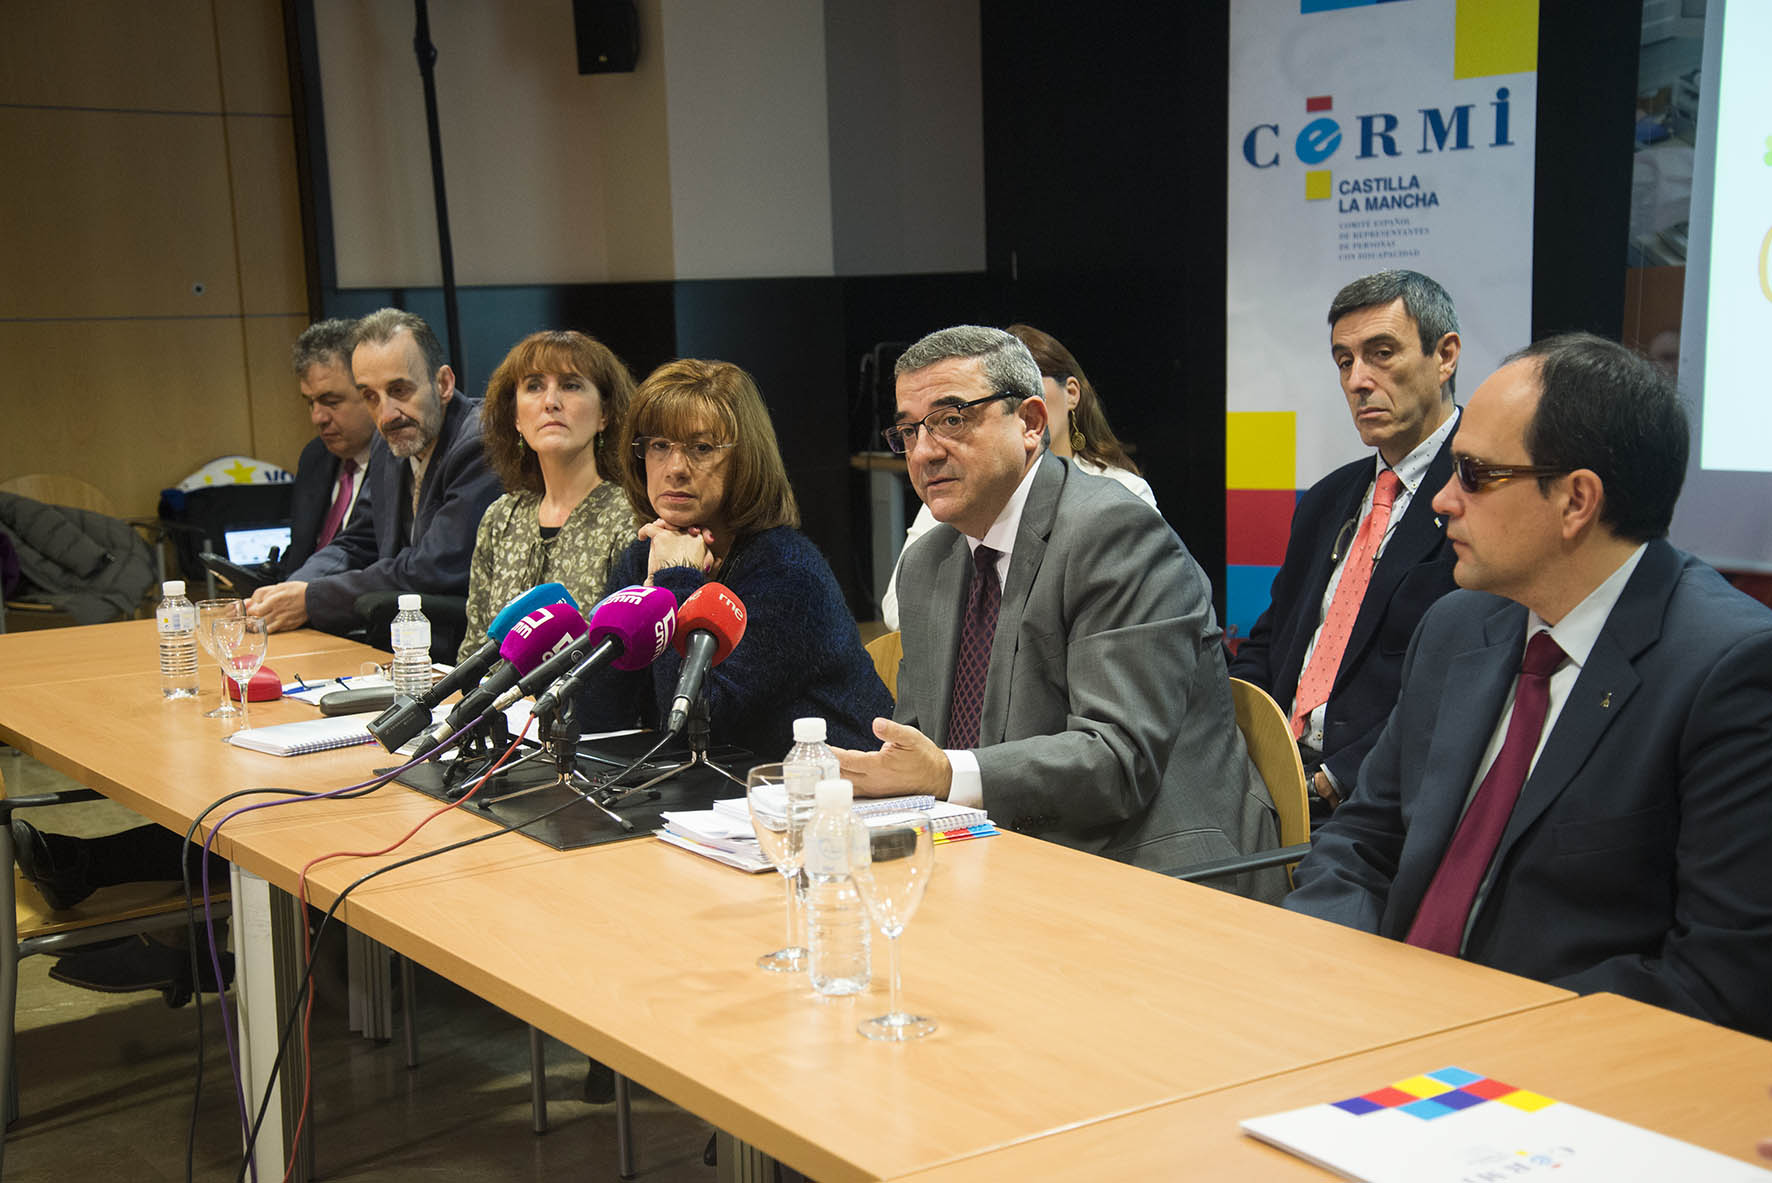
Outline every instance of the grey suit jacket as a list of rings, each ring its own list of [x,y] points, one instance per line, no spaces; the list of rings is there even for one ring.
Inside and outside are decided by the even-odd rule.
[[[1237,729],[1208,580],[1169,527],[1116,482],[1082,477],[1067,463],[1046,453],[1025,503],[1003,594],[982,707],[978,758],[986,810],[1002,826],[1164,873],[1272,846],[1278,841],[1271,801]],[[944,524],[907,549],[899,577],[904,654],[898,678],[896,717],[945,747],[961,616],[973,565],[961,533]],[[1225,884],[1250,894],[1277,897],[1276,875]]]
[[[1716,572],[1660,540],[1649,543],[1570,692],[1507,823],[1462,951],[1465,958],[1579,991],[1609,991],[1772,1037],[1772,873],[1772,612],[1729,587]],[[1405,663],[1401,695],[1386,729],[1362,768],[1357,790],[1317,834],[1287,908],[1403,940],[1458,824],[1475,773],[1514,682],[1525,641],[1526,609],[1494,595],[1457,590],[1427,612]]]

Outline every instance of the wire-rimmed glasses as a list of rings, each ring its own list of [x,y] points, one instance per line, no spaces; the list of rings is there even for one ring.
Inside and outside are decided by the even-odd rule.
[[[660,436],[635,436],[633,442],[633,454],[643,462],[664,464],[675,451],[680,451],[689,467],[698,470],[706,469],[715,463],[725,450],[735,447],[734,443],[716,443],[708,441],[679,441]]]
[[[976,420],[968,412],[975,408],[1003,399],[1021,397],[1017,392],[1005,390],[974,400],[938,407],[920,420],[896,424],[883,430],[882,435],[892,453],[903,455],[913,447],[919,429],[925,429],[938,438],[953,439],[964,435]]]

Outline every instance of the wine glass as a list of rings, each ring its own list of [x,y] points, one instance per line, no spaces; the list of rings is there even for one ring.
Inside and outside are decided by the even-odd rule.
[[[197,635],[205,651],[220,663],[213,637],[213,625],[216,620],[238,618],[244,615],[244,601],[238,598],[203,599],[196,604],[198,615]],[[232,702],[227,690],[229,675],[224,665],[218,671],[223,679],[220,706],[204,714],[205,718],[231,718],[242,713]]]
[[[856,816],[851,823],[851,874],[857,890],[872,918],[888,940],[890,964],[889,1012],[861,1023],[857,1030],[867,1038],[890,1041],[908,1041],[932,1034],[938,1026],[931,1018],[904,1012],[900,1004],[899,938],[923,896],[933,865],[934,838],[931,817],[923,811],[897,811],[869,816]]]
[[[773,972],[800,972],[808,966],[809,955],[801,940],[802,923],[798,883],[804,852],[804,832],[813,812],[814,803],[810,792],[801,792],[797,783],[791,791],[781,763],[754,766],[747,776],[747,798],[754,828],[762,851],[783,877],[786,891],[786,944],[780,949],[758,958],[758,967]]]
[[[264,661],[268,646],[268,629],[266,620],[261,617],[241,616],[216,620],[212,627],[216,655],[224,670],[239,687],[241,730],[247,726],[247,686]]]

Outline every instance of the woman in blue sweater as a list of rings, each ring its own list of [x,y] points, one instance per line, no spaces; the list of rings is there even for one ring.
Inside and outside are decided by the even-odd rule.
[[[871,720],[892,713],[892,699],[876,674],[826,559],[798,529],[799,515],[766,407],[750,375],[729,362],[680,359],[654,370],[632,398],[627,429],[633,443],[622,470],[622,484],[641,522],[638,540],[610,567],[610,588],[642,583],[669,589],[681,603],[708,581],[719,581],[737,595],[748,615],[743,639],[703,682],[713,741],[747,747],[761,759],[777,759],[791,747],[792,720],[815,715],[827,720],[829,742],[840,747],[872,747]],[[581,706],[581,725],[586,731],[661,720],[676,687],[681,659],[669,649],[647,671],[611,674],[594,685]]]

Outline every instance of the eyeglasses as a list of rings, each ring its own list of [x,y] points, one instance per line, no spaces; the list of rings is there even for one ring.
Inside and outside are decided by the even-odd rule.
[[[1467,456],[1459,456],[1454,459],[1454,472],[1464,491],[1473,494],[1516,477],[1540,477],[1565,475],[1574,470],[1563,467],[1520,465],[1496,465],[1484,463]]]
[[[714,443],[706,441],[681,442],[662,437],[636,436],[633,441],[633,452],[636,458],[648,463],[665,463],[674,451],[681,451],[687,464],[693,469],[700,470],[708,468],[717,461],[723,451],[734,447],[735,443]]]
[[[936,438],[953,439],[964,435],[974,423],[974,417],[966,413],[972,409],[1003,399],[1022,397],[1013,391],[1001,391],[984,397],[966,402],[940,407],[918,421],[898,424],[883,430],[882,435],[891,451],[897,454],[906,454],[914,444],[919,429],[926,429]]]

